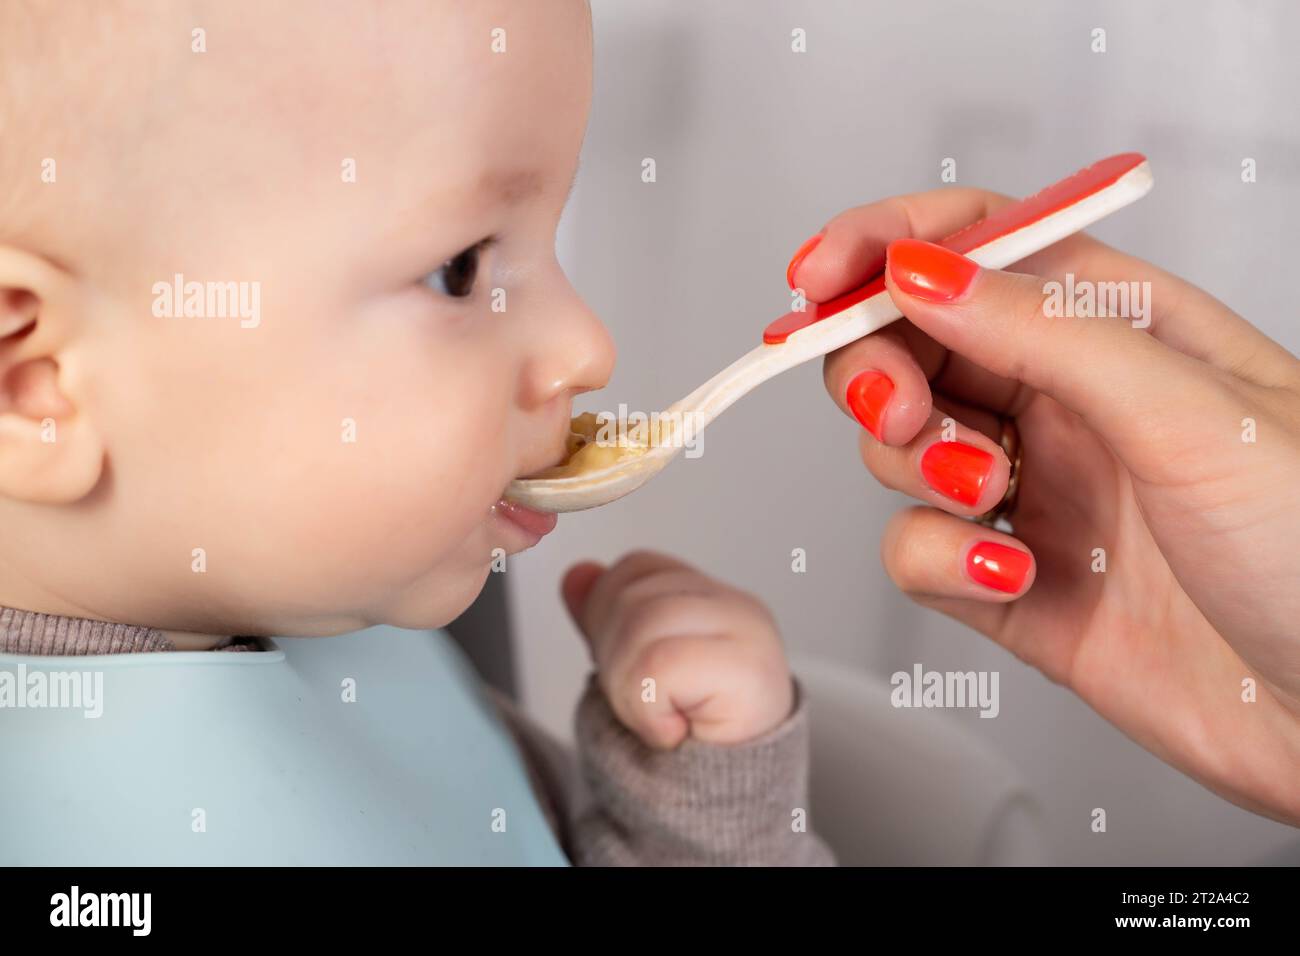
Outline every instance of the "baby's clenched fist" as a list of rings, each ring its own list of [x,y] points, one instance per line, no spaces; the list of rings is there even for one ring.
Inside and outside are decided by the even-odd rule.
[[[766,607],[753,596],[712,579],[669,556],[640,550],[626,555],[608,569],[587,561],[568,570],[561,587],[567,607],[591,648],[599,685],[616,717],[650,747],[672,749],[689,737],[709,743],[734,744],[756,739],[779,726],[794,708],[794,687],[775,623]]]

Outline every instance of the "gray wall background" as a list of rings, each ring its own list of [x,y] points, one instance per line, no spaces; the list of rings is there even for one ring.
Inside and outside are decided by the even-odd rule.
[[[664,408],[755,344],[765,323],[789,308],[783,270],[794,248],[839,210],[893,194],[939,187],[940,162],[955,157],[959,182],[1023,195],[1099,157],[1131,149],[1150,156],[1158,183],[1152,195],[1093,230],[1099,237],[1183,275],[1214,293],[1296,353],[1300,348],[1290,279],[1300,198],[1300,131],[1294,106],[1300,67],[1291,45],[1300,32],[1300,5],[1277,2],[849,2],[845,0],[595,0],[595,100],[578,185],[561,230],[561,256],[575,284],[608,324],[621,355],[609,389],[580,399],[577,410]],[[562,570],[581,557],[610,561],[636,546],[662,549],[765,597],[777,616],[792,655],[817,655],[882,676],[921,661],[927,668],[999,670],[1002,713],[993,721],[953,710],[1021,769],[1043,801],[1056,860],[1063,863],[1232,864],[1296,852],[1300,833],[1230,806],[1150,756],[1074,698],[972,631],[911,604],[894,590],[878,562],[878,539],[885,522],[906,500],[875,485],[856,458],[855,427],[831,405],[815,362],[763,385],[708,429],[701,458],[678,461],[641,492],[598,511],[568,516],[542,547],[513,559],[507,576],[523,700],[538,720],[565,737],[587,664],[584,650],[557,597]],[[1107,808],[1109,832],[1090,833],[1090,809]],[[1241,183],[1242,158],[1258,160],[1258,183]],[[641,183],[641,159],[657,160],[658,182]],[[807,574],[789,570],[794,547],[807,549]],[[807,53],[790,52],[790,31],[807,30]],[[1107,53],[1089,50],[1094,27],[1107,30]]]

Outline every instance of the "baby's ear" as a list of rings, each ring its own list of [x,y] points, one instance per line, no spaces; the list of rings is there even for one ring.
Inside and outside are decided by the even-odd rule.
[[[91,423],[84,407],[79,407],[60,359],[77,337],[83,317],[78,306],[77,282],[67,273],[39,257],[11,246],[0,245],[0,496],[33,503],[60,504],[81,500],[98,484],[104,468],[104,448],[98,431]]]

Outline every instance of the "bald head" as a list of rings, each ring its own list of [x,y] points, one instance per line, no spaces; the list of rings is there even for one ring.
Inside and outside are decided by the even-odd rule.
[[[510,480],[553,461],[571,396],[603,386],[613,357],[606,335],[560,271],[553,242],[585,127],[591,87],[590,16],[582,0],[384,0],[222,0],[0,1],[0,106],[4,119],[0,276],[0,605],[205,633],[334,633],[381,621],[409,627],[439,626],[463,610],[488,573],[487,557],[514,532],[492,507]],[[476,261],[468,287],[453,293],[446,273],[449,262]],[[490,280],[510,289],[510,322],[499,321]],[[194,548],[214,557],[203,575],[191,568]],[[342,436],[340,422],[359,427],[360,443]],[[257,302],[257,321],[245,323],[244,302]]]
[[[287,191],[337,190],[339,164],[345,157],[390,156],[406,147],[403,136],[424,136],[421,153],[460,151],[452,122],[481,95],[488,25],[473,7],[446,0],[413,0],[377,5],[295,0],[199,0],[163,3],[140,0],[4,0],[0,13],[0,242],[18,242],[61,263],[99,262],[129,252],[157,266],[181,244],[205,238],[233,243],[254,216]],[[523,50],[498,67],[505,70],[524,62]],[[394,172],[386,180],[393,190],[405,185]],[[466,44],[466,36],[483,35],[483,46]]]

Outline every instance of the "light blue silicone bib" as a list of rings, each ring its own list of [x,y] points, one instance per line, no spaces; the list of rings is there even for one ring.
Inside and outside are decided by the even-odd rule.
[[[265,653],[149,653],[88,657],[0,656],[0,865],[298,865],[373,864],[566,865],[566,860],[533,795],[519,754],[465,658],[446,634],[381,627],[334,638],[278,638]]]

